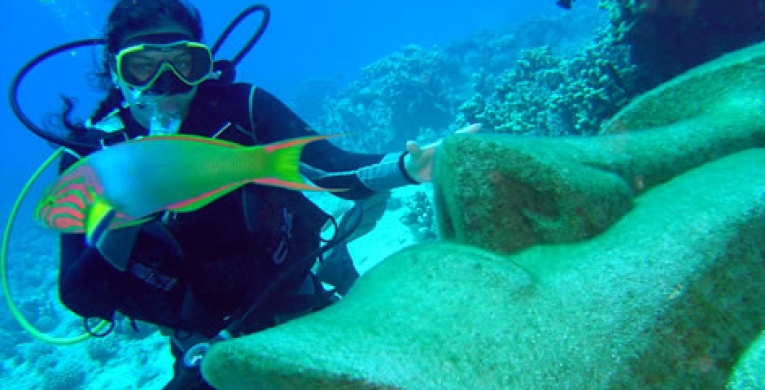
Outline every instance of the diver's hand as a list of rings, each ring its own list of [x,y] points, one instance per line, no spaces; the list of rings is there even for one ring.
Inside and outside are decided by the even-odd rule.
[[[443,140],[439,140],[421,148],[415,141],[408,141],[406,145],[409,154],[405,156],[404,166],[410,177],[419,182],[428,182],[432,180],[432,166],[436,148]],[[471,124],[456,131],[455,134],[465,134],[478,132],[481,128],[481,124]]]

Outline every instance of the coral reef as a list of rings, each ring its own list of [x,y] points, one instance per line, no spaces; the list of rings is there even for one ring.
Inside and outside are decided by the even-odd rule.
[[[444,48],[444,53],[447,61],[459,67],[462,76],[458,81],[470,83],[473,74],[480,72],[490,77],[500,74],[513,67],[519,58],[521,49],[547,46],[558,47],[580,35],[590,35],[577,30],[580,24],[576,23],[572,26],[572,20],[568,20],[548,18],[542,18],[534,20],[527,21],[507,29],[494,30],[485,29],[472,34],[463,40],[451,43]],[[482,85],[477,88],[486,87],[492,88],[493,80]],[[490,90],[478,90],[483,93]],[[575,16],[583,15],[578,12]]]
[[[435,199],[439,215],[438,221],[442,238],[453,239],[475,245],[491,245],[487,249],[508,253],[536,244],[574,242],[601,233],[631,208],[634,197],[693,168],[732,153],[765,146],[765,101],[758,91],[765,86],[765,74],[761,71],[765,60],[765,43],[734,52],[685,73],[636,99],[604,126],[604,135],[599,137],[510,137],[503,134],[482,134],[455,136],[445,140],[434,168]],[[514,234],[504,234],[503,226],[513,226]]]
[[[629,64],[627,53],[621,46],[595,44],[569,60],[554,54],[551,47],[547,46],[534,49],[523,50],[516,66],[495,78],[489,78],[483,73],[475,74],[476,90],[488,90],[485,79],[495,80],[493,89],[489,94],[477,93],[459,107],[458,125],[473,123],[483,123],[489,131],[518,134],[555,136],[564,135],[590,135],[597,132],[602,121],[610,117],[633,96],[633,87],[636,69]]]
[[[520,54],[523,48],[546,46],[559,48],[565,53],[564,43],[592,37],[592,29],[583,26],[595,24],[590,13],[573,25],[566,25],[571,19],[543,19],[526,22],[503,31],[484,30],[442,49],[411,45],[364,68],[359,79],[337,93],[302,90],[301,101],[324,101],[324,111],[316,127],[322,131],[350,133],[356,136],[336,140],[348,149],[378,152],[400,150],[407,140],[432,141],[469,122],[480,121],[492,127],[513,128],[504,124],[510,115],[516,115],[515,125],[525,128],[555,127],[555,131],[563,131],[554,125],[558,119],[528,121],[529,117],[521,116],[520,112],[534,112],[535,107],[546,107],[553,92],[558,98],[560,107],[573,105],[575,110],[587,109],[602,116],[615,112],[612,105],[624,103],[629,83],[629,71],[617,53],[610,53],[608,47],[589,50],[583,59],[572,64],[570,69],[545,69],[543,65],[558,64],[562,59],[553,57],[550,50]],[[579,112],[571,127],[582,133],[590,131],[585,113]],[[544,96],[534,96],[536,85],[542,78],[546,83]],[[482,113],[484,106],[476,101],[497,100],[487,113]],[[567,93],[577,94],[571,103],[564,100]],[[599,102],[604,99],[617,102],[607,106]],[[580,72],[589,72],[586,78],[578,78]],[[580,68],[591,62],[593,70]],[[501,102],[518,98],[508,105]],[[501,94],[509,88],[514,94]],[[516,68],[521,69],[516,73],[507,73]],[[567,83],[562,90],[560,83]],[[535,103],[528,107],[530,99]],[[524,86],[513,85],[522,82]]]
[[[695,66],[729,52],[765,40],[765,4],[756,0],[600,0],[600,6],[610,14],[611,25],[610,32],[616,42],[629,45],[631,61],[641,69],[640,85],[647,90]]]
[[[365,68],[360,79],[335,95],[324,99],[324,113],[317,127],[325,131],[354,133],[356,137],[338,140],[342,145],[351,149],[380,152],[400,149],[407,139],[432,140],[468,123],[481,122],[490,131],[551,135],[572,134],[594,134],[601,123],[635,95],[635,67],[629,63],[627,47],[616,45],[606,26],[602,27],[594,42],[595,32],[606,21],[602,13],[587,12],[588,7],[583,7],[573,17],[530,21],[502,31],[481,31],[460,42],[456,42],[443,49],[410,46]],[[322,98],[326,95],[317,92],[310,95]]]
[[[401,222],[410,227],[417,242],[426,242],[435,240],[438,236],[436,231],[435,214],[431,201],[427,193],[423,191],[417,191],[404,200],[407,210],[401,218]]]
[[[50,366],[48,366],[43,374],[44,378],[40,388],[42,390],[69,390],[82,388],[87,375],[85,367],[78,362],[68,359],[63,359]]]
[[[36,362],[56,354],[56,349],[54,346],[44,343],[33,341],[34,342],[21,343],[16,346],[16,353],[23,358],[23,361],[30,362]]]
[[[336,140],[342,145],[353,150],[376,152],[400,150],[409,139],[430,128],[441,129],[449,126],[454,116],[453,109],[456,105],[452,79],[458,70],[448,68],[441,50],[428,49],[415,45],[409,45],[402,50],[363,68],[359,80],[355,81],[335,96],[330,96],[324,101],[325,113],[320,122],[320,128],[334,132],[347,133],[354,135]]]
[[[566,41],[591,36],[592,31],[580,27],[592,23],[592,19],[582,20],[576,26],[566,25],[562,19],[540,19],[520,24],[504,31],[484,30],[442,49],[428,49],[411,45],[362,69],[361,78],[336,94],[315,92],[308,94],[324,102],[324,112],[317,126],[325,131],[353,133],[355,137],[336,140],[343,146],[351,149],[378,152],[398,150],[410,139],[426,142],[440,137],[459,126],[478,121],[502,131],[512,129],[521,132],[549,127],[554,132],[591,133],[596,126],[589,117],[594,113],[599,118],[614,112],[614,106],[625,103],[630,81],[629,69],[621,55],[607,46],[593,48],[567,68],[558,66],[562,59],[553,56],[551,50],[532,51],[518,56],[523,48],[542,46],[559,47]],[[553,99],[557,112],[547,114],[541,113]],[[559,122],[572,124],[559,127]]]
[[[608,11],[611,23],[599,30],[594,42],[577,52],[559,55],[550,47],[526,49],[515,66],[497,76],[485,71],[473,74],[476,93],[459,107],[458,124],[482,122],[490,129],[504,133],[546,135],[591,135],[597,133],[601,124],[634,97],[695,66],[725,53],[765,39],[765,6],[756,7],[752,1],[735,1],[731,3],[721,0],[695,1],[658,0],[646,1],[620,0],[602,0],[599,5]]]
[[[94,338],[87,341],[86,348],[90,359],[102,365],[106,364],[110,360],[119,355],[120,346],[119,342],[114,335],[101,338]]]

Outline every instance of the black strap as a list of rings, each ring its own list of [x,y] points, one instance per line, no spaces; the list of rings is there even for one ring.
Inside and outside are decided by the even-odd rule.
[[[109,325],[104,331],[100,332],[95,331],[90,324],[90,321],[94,320],[94,318],[83,318],[83,326],[88,334],[95,338],[103,338],[112,333],[115,327],[115,323],[114,319],[109,321]],[[97,319],[100,323],[101,319]]]

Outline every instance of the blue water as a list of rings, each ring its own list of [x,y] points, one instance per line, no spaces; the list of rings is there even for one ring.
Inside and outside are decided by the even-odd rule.
[[[540,13],[561,13],[552,1],[515,1],[487,0],[463,2],[389,0],[385,1],[363,1],[342,0],[327,2],[316,2],[304,0],[279,0],[266,3],[272,9],[272,19],[266,34],[238,68],[239,80],[251,81],[287,99],[299,83],[310,76],[320,76],[341,81],[351,80],[362,67],[411,43],[427,46],[448,44],[482,28],[491,28],[520,22]],[[103,27],[103,23],[113,1],[41,0],[37,1],[4,1],[0,3],[0,14],[5,16],[0,26],[0,36],[4,37],[6,51],[0,64],[0,121],[2,125],[4,150],[0,158],[0,220],[4,220],[18,191],[28,177],[52,149],[21,126],[9,110],[7,90],[16,71],[35,55],[56,45],[77,39],[98,37]],[[92,69],[93,57],[86,49],[74,56],[60,56],[37,68],[22,85],[21,100],[24,109],[32,119],[39,121],[45,114],[58,111],[60,107],[59,94],[79,97],[80,117],[91,112],[100,93],[92,88],[84,75]],[[199,0],[195,3],[203,14],[206,40],[210,44],[238,12],[253,3],[239,0],[214,1]],[[231,55],[247,38],[246,34],[236,33],[222,51],[222,56]],[[250,27],[258,17],[254,18],[242,27]]]

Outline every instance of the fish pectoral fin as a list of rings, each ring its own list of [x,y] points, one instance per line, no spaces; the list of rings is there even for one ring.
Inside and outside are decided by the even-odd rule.
[[[116,215],[116,210],[104,200],[96,197],[96,199],[91,207],[85,221],[85,234],[87,244],[92,247],[97,247],[104,237]]]
[[[96,247],[103,258],[110,264],[118,270],[123,272],[127,270],[128,263],[130,259],[131,251],[138,235],[142,227],[140,224],[110,230],[109,234],[102,234],[100,238],[95,242]]]

